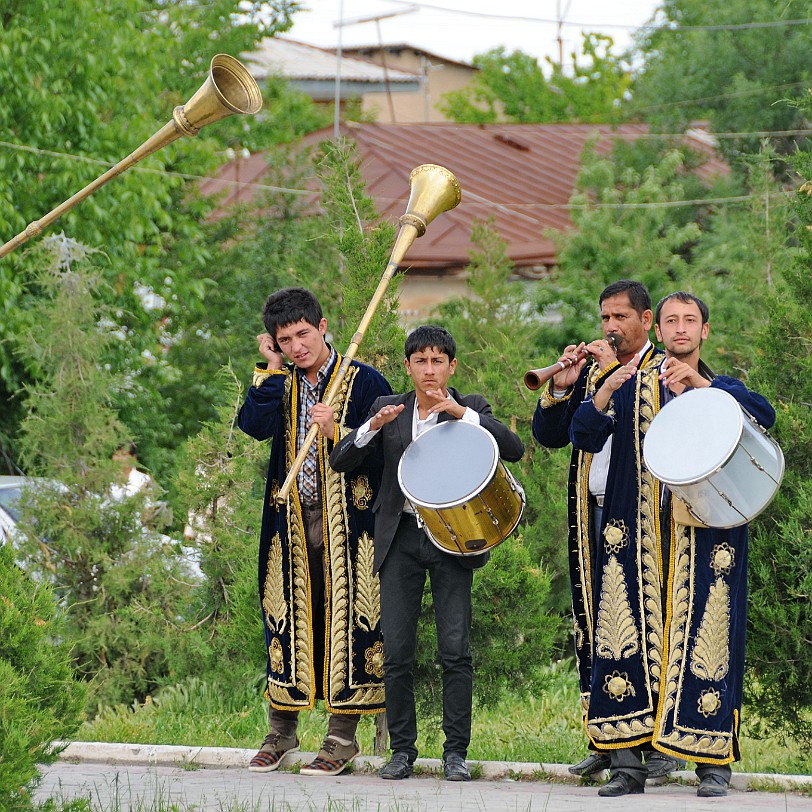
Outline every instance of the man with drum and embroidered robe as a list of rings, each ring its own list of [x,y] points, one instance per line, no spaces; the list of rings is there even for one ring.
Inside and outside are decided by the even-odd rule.
[[[654,318],[650,294],[644,284],[631,280],[620,280],[607,286],[601,293],[599,299],[601,324],[605,339],[566,346],[559,360],[562,370],[553,377],[542,393],[534,414],[532,428],[535,439],[546,448],[563,448],[570,443],[569,429],[575,411],[619,365],[637,356],[641,366],[658,365],[663,357],[662,351],[651,345],[649,334]],[[575,635],[575,649],[582,706],[586,706],[591,688],[591,657],[588,650],[589,636],[586,632],[591,614],[590,600],[594,590],[596,541],[601,518],[613,445],[611,435],[599,452],[590,455],[573,448],[568,483],[568,549]],[[590,741],[593,753],[569,769],[574,775],[591,776],[609,768],[609,751]],[[646,752],[647,777],[658,778],[685,764],[680,760],[654,752]]]
[[[270,731],[248,769],[263,772],[277,769],[284,756],[297,748],[298,711],[314,707],[317,698],[323,699],[329,715],[327,736],[314,762],[301,770],[304,775],[336,775],[360,752],[354,734],[361,714],[384,710],[383,654],[380,618],[380,582],[374,571],[374,522],[372,507],[380,486],[380,466],[374,459],[348,476],[330,469],[327,459],[334,443],[362,423],[375,398],[392,392],[386,380],[373,368],[353,360],[330,407],[320,401],[341,367],[341,357],[325,340],[327,322],[313,293],[294,287],[270,295],[262,312],[267,332],[257,336],[260,353],[266,360],[256,366],[253,382],[238,416],[239,428],[258,440],[271,440],[259,549],[259,589],[267,652],[267,691]],[[312,423],[320,429],[285,504],[277,504],[276,496]]]
[[[613,778],[599,793],[614,796],[643,791],[646,773],[639,753],[643,747],[696,761],[700,797],[724,796],[730,780],[730,763],[739,757],[738,737],[743,685],[747,598],[747,525],[726,529],[689,525],[666,488],[647,470],[643,458],[643,439],[660,407],[689,388],[712,386],[730,393],[763,427],[771,427],[776,415],[767,401],[734,378],[713,375],[699,359],[700,347],[709,330],[706,305],[691,294],[679,292],[660,301],[655,318],[658,338],[666,345],[666,358],[659,364],[638,364],[638,358],[612,372],[573,414],[570,430],[572,444],[586,456],[600,449],[610,435],[614,440],[594,566],[596,574],[590,594],[585,594],[586,622],[578,633],[583,635],[582,656],[589,658],[590,689],[586,698],[585,721],[589,737],[596,745],[610,750]]]

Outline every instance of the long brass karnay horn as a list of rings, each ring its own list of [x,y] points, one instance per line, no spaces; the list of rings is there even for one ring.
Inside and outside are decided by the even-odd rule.
[[[43,217],[29,224],[25,230],[0,247],[1,258],[40,233],[53,222],[110,180],[122,173],[144,158],[183,136],[196,136],[203,127],[234,114],[255,114],[261,109],[262,99],[258,85],[247,69],[237,59],[225,54],[218,54],[213,57],[207,79],[186,104],[175,108],[170,121],[128,156]]]
[[[409,175],[410,195],[406,211],[399,219],[399,230],[387,266],[345,354],[338,371],[323,398],[323,402],[329,405],[341,387],[342,381],[391,280],[408,249],[416,239],[424,234],[428,225],[440,214],[457,206],[461,199],[461,188],[455,176],[446,168],[433,164],[424,164],[415,168]],[[286,502],[295,479],[320,429],[315,423],[310,429],[276,497],[279,504]]]

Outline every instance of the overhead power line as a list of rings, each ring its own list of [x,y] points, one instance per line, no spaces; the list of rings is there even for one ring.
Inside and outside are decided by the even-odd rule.
[[[582,22],[533,16],[515,15],[493,12],[483,12],[466,9],[454,8],[432,3],[420,2],[416,0],[389,0],[389,2],[469,17],[476,17],[509,21],[559,25],[583,28],[632,30],[643,27],[650,28],[644,25],[601,22]],[[790,20],[760,21],[746,23],[686,26],[668,23],[651,26],[651,30],[678,33],[684,31],[713,31],[787,27],[785,26],[808,25],[812,22],[812,17]]]

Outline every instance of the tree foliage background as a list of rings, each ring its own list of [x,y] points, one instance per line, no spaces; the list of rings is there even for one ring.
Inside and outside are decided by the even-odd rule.
[[[329,143],[307,154],[288,142],[324,123],[324,112],[280,83],[264,88],[265,112],[256,118],[233,117],[160,151],[64,216],[48,236],[0,261],[0,469],[36,475],[44,486],[33,491],[16,555],[34,577],[23,582],[30,596],[47,583],[64,612],[63,627],[78,675],[88,683],[91,712],[202,679],[218,689],[224,674],[253,696],[265,663],[256,592],[256,545],[268,448],[236,432],[233,421],[254,363],[262,302],[273,289],[294,283],[311,287],[324,302],[332,342],[344,351],[388,259],[395,230],[379,222],[349,143]],[[610,158],[587,148],[572,203],[573,230],[557,235],[559,265],[544,281],[516,281],[501,238],[486,220],[473,227],[467,297],[444,304],[434,316],[457,336],[460,358],[455,385],[486,394],[498,415],[525,439],[527,454],[513,469],[528,494],[524,523],[475,580],[477,698],[486,705],[507,688],[543,691],[541,665],[569,650],[565,487],[568,453],[534,447],[529,429],[535,398],[519,382],[525,369],[546,365],[566,344],[600,335],[597,298],[603,286],[624,276],[642,280],[656,299],[678,288],[689,289],[710,303],[712,330],[702,354],[714,370],[743,378],[775,403],[788,472],[774,505],[752,524],[748,710],[753,729],[809,738],[812,670],[810,404],[811,154],[802,132],[763,139],[759,131],[803,129],[809,122],[809,26],[753,27],[752,22],[809,18],[809,3],[792,0],[779,11],[764,0],[729,3],[665,0],[655,24],[639,33],[636,54],[617,55],[609,39],[587,35],[573,73],[500,48],[476,58],[481,71],[471,90],[447,98],[447,109],[461,122],[616,121],[636,115],[664,132],[662,140],[618,146]],[[259,36],[285,30],[298,3],[275,0],[241,3],[230,0],[110,0],[103,14],[88,0],[57,7],[42,0],[10,0],[0,13],[0,232],[11,236],[78,190],[157,131],[202,83],[212,54],[248,52]],[[266,150],[270,192],[212,223],[207,218],[217,201],[197,195],[198,180],[241,149]],[[396,391],[406,389],[395,279],[358,354],[386,374]],[[733,175],[706,189],[691,172],[698,159],[668,136],[699,116],[715,130],[741,134],[720,141]],[[108,498],[119,477],[110,454],[132,440],[155,482],[155,491],[123,500]],[[417,677],[425,713],[438,711],[430,598],[425,599]],[[16,620],[22,639],[52,642],[36,635],[40,609]],[[43,716],[41,736],[74,724],[72,704],[61,722]],[[58,646],[47,679],[66,679]],[[321,211],[313,217],[309,189],[321,192]],[[188,515],[195,538],[181,536]],[[716,23],[743,27],[709,30]]]

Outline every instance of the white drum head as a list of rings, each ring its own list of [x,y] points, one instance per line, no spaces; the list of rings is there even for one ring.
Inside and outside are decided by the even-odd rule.
[[[712,388],[702,388],[687,391],[665,405],[655,417],[645,435],[643,451],[646,466],[657,479],[669,485],[685,485],[705,479],[724,464],[737,448],[743,429],[743,413],[737,401],[724,390]]]
[[[418,436],[403,453],[398,468],[398,480],[405,497],[416,505],[434,509],[454,507],[467,501],[487,484],[495,473],[499,460],[498,446],[493,436],[479,425],[459,420],[440,422]]]

